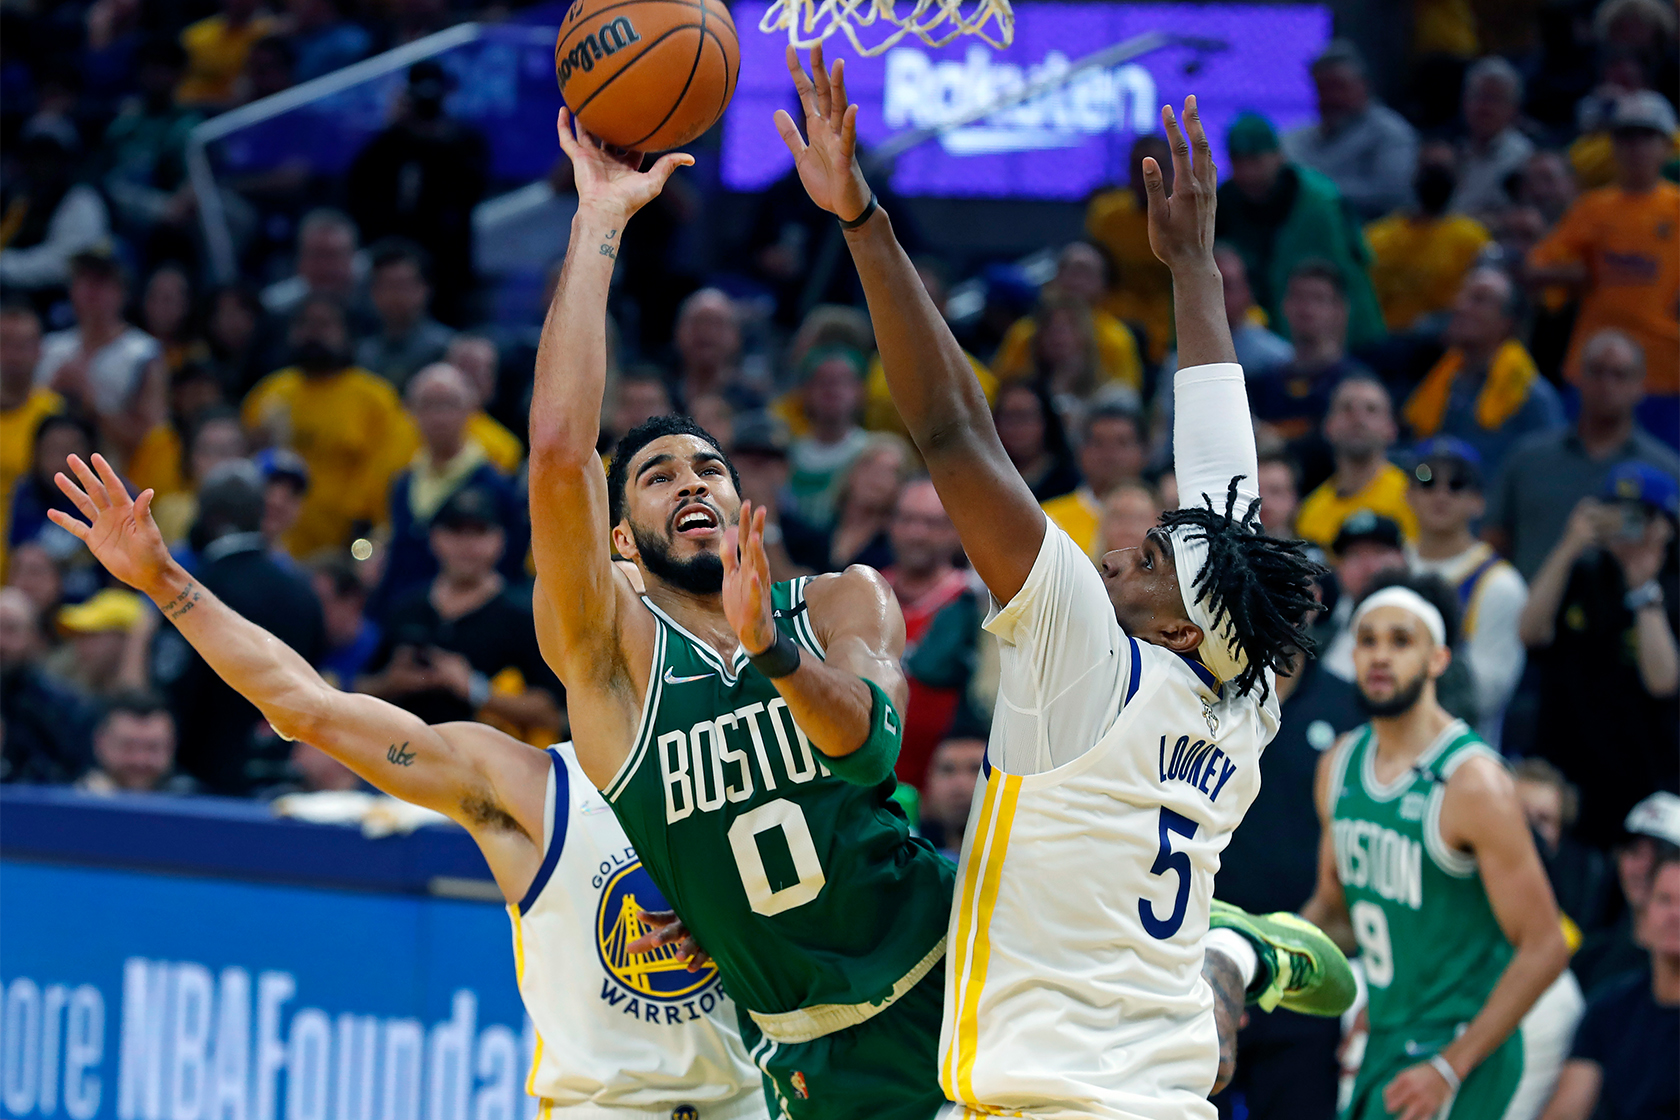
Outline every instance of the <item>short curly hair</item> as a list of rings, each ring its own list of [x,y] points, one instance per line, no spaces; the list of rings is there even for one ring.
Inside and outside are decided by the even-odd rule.
[[[656,439],[674,435],[692,435],[715,448],[727,469],[735,489],[739,493],[740,479],[736,468],[717,439],[688,416],[669,414],[650,418],[634,427],[620,439],[613,452],[608,474],[609,519],[611,525],[616,526],[625,518],[629,464],[639,451]]]

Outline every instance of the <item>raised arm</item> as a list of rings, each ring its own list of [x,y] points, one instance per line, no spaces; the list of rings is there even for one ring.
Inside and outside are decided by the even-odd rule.
[[[878,572],[860,565],[809,583],[806,600],[809,623],[822,640],[825,657],[800,656],[792,672],[772,678],[796,723],[830,763],[850,757],[849,763],[832,767],[840,777],[866,786],[881,781],[894,767],[902,734],[901,714],[907,700],[907,687],[900,665],[905,643],[905,625],[895,597]],[[747,502],[742,505],[740,524],[728,529],[722,553],[725,573],[722,597],[725,614],[747,652],[756,658],[780,641],[771,606],[769,562],[762,542],[765,511]]]
[[[627,220],[655,196],[676,167],[694,162],[686,155],[666,154],[647,172],[638,171],[642,154],[608,151],[580,127],[575,132],[569,112],[562,108],[558,120],[559,143],[573,165],[579,200],[559,283],[544,325],[536,358],[530,420],[530,500],[533,551],[556,641],[545,646],[545,655],[560,655],[551,665],[570,686],[613,661],[600,655],[614,637],[622,585],[612,574],[607,488],[597,444],[606,373],[606,318],[608,289]]]
[[[374,697],[337,691],[283,641],[238,614],[192,578],[172,559],[150,514],[152,490],[134,500],[103,457],[95,455],[92,468],[74,455],[69,463],[81,486],[60,474],[57,483],[88,521],[51,510],[52,520],[83,540],[112,574],[150,597],[190,644],[229,685],[257,707],[280,735],[318,747],[384,792],[449,816],[472,832],[510,898],[520,897],[540,861],[548,758],[545,753],[480,724],[427,725],[412,714]]]
[[[984,394],[967,359],[895,237],[888,214],[880,209],[846,236],[864,291],[892,398],[924,460],[978,575],[1000,602],[1008,602],[1023,585],[1038,554],[1045,530],[1045,516],[999,442]],[[805,113],[806,140],[785,111],[776,112],[775,124],[794,157],[801,180],[814,202],[842,219],[856,220],[871,203],[872,193],[855,158],[857,108],[846,98],[843,61],[825,69],[821,45],[812,51],[812,76],[806,75],[791,45],[787,61]]]

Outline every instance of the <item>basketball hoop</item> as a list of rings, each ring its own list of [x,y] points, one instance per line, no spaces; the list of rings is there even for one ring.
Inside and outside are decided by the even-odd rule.
[[[790,44],[802,50],[816,45],[840,29],[859,53],[868,57],[883,53],[910,32],[932,47],[943,46],[961,35],[975,35],[999,50],[1011,45],[1015,23],[1010,0],[913,0],[914,7],[903,16],[896,10],[897,0],[775,0],[759,24],[760,30],[769,33],[786,30]],[[855,29],[874,25],[878,20],[895,28],[883,41],[867,47],[860,41]]]

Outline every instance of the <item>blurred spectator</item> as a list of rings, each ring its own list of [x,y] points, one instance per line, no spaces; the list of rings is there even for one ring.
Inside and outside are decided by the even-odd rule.
[[[912,453],[903,439],[888,433],[867,434],[862,449],[837,481],[835,492],[835,519],[828,535],[827,549],[819,570],[840,571],[852,564],[862,564],[881,570],[890,567],[894,560],[890,532],[901,493],[909,473]]]
[[[1268,535],[1282,539],[1296,538],[1295,521],[1301,498],[1299,468],[1295,460],[1282,450],[1264,450],[1259,454],[1256,482],[1261,501],[1260,519]]]
[[[1618,100],[1612,121],[1616,175],[1615,185],[1583,194],[1528,259],[1527,278],[1532,285],[1578,284],[1582,302],[1568,363],[1569,379],[1579,380],[1582,350],[1587,340],[1606,327],[1617,327],[1638,342],[1644,353],[1650,408],[1662,419],[1657,433],[1672,445],[1678,440],[1676,408],[1680,406],[1680,323],[1676,316],[1676,293],[1680,286],[1680,187],[1660,176],[1676,124],[1674,110],[1660,94],[1646,90]]]
[[[612,450],[623,436],[639,424],[654,417],[674,412],[669,386],[662,374],[654,367],[640,366],[624,371],[610,378],[605,396],[600,441],[602,452],[609,462]]]
[[[844,346],[817,348],[805,356],[799,375],[799,398],[809,430],[794,441],[790,454],[793,471],[790,487],[798,509],[808,522],[825,527],[834,523],[839,512],[837,500],[840,482],[870,441],[870,435],[861,428],[862,390],[866,361],[862,353]]]
[[[262,341],[259,332],[263,324],[264,308],[256,291],[242,282],[215,288],[206,299],[205,338],[209,355],[207,362],[222,387],[224,398],[231,401],[241,400],[265,371],[261,362]]]
[[[237,412],[225,406],[218,406],[200,413],[189,430],[184,488],[173,493],[159,495],[153,498],[152,513],[166,544],[174,544],[184,538],[197,516],[197,489],[221,464],[244,458],[248,450],[244,430]]]
[[[372,41],[366,30],[345,18],[338,0],[287,0],[286,11],[290,18],[291,40],[295,54],[294,77],[300,84],[360,60],[370,53]]]
[[[40,662],[45,650],[37,605],[22,590],[10,586],[0,589],[0,720],[4,726],[4,747],[0,759],[0,782],[64,783],[70,780],[86,765],[91,753],[87,715],[79,699],[43,672]]]
[[[1680,659],[1675,636],[1680,614],[1680,573],[1675,562],[1674,523],[1680,499],[1675,478],[1643,463],[1620,464],[1607,477],[1602,500],[1583,499],[1572,513],[1563,536],[1534,576],[1521,618],[1521,635],[1539,669],[1539,707],[1533,752],[1554,762],[1581,791],[1580,835],[1585,842],[1605,847],[1616,838],[1621,820],[1646,791],[1675,787],[1673,744],[1680,736],[1675,699],[1680,692]]]
[[[523,739],[562,734],[561,689],[538,651],[529,598],[513,594],[497,570],[506,543],[497,500],[487,492],[469,486],[454,493],[432,519],[430,538],[440,571],[434,581],[393,606],[385,622],[383,639],[357,688],[406,708],[428,723],[478,719],[513,728]]]
[[[415,63],[409,70],[407,91],[396,121],[365,146],[350,166],[346,187],[350,210],[365,237],[374,242],[388,236],[403,236],[425,248],[432,268],[435,313],[446,323],[458,323],[468,312],[466,301],[474,280],[472,211],[486,191],[490,157],[487,140],[474,126],[449,117],[444,106],[450,80],[440,63],[429,59]]]
[[[335,688],[352,687],[377,649],[381,638],[381,630],[366,614],[369,593],[354,565],[346,556],[335,556],[318,563],[311,572],[313,590],[322,606],[326,651],[318,667],[324,679]]]
[[[115,257],[107,253],[79,252],[71,261],[70,299],[77,325],[45,336],[35,383],[55,389],[76,409],[97,420],[102,449],[113,454],[120,466],[125,466],[150,431],[165,418],[167,382],[156,340],[123,320],[123,309],[128,296],[128,274]]]
[[[1000,441],[1013,464],[1023,477],[1036,499],[1042,503],[1072,492],[1079,484],[1079,475],[1062,421],[1044,388],[1035,382],[1016,381],[1000,387],[994,410],[994,421]]]
[[[903,611],[906,630],[905,663],[910,695],[904,714],[903,744],[895,769],[901,780],[920,788],[933,750],[947,732],[973,672],[972,639],[980,618],[967,571],[955,568],[954,560],[961,550],[960,540],[931,481],[922,478],[902,487],[890,521],[891,565],[881,570]],[[955,606],[965,614],[967,627],[941,628],[943,643],[936,641],[923,650],[938,615]]]
[[[62,411],[64,404],[62,397],[51,389],[34,385],[33,377],[41,352],[41,323],[32,308],[22,302],[8,302],[0,306],[0,530],[9,528],[11,497],[20,479],[30,470],[37,427],[46,416]],[[0,531],[0,573],[5,571],[5,531]]]
[[[1158,135],[1146,135],[1135,138],[1128,154],[1129,183],[1097,193],[1086,207],[1085,233],[1106,251],[1113,265],[1109,289],[1100,306],[1117,320],[1141,325],[1146,336],[1143,340],[1150,363],[1160,363],[1173,340],[1171,273],[1154,254],[1149,242],[1147,223],[1147,197],[1142,172],[1142,159],[1153,156],[1162,173],[1165,190],[1172,190],[1172,163],[1166,138]]]
[[[261,0],[221,0],[219,13],[187,26],[181,33],[180,41],[188,57],[186,73],[176,90],[176,101],[185,106],[201,106],[212,109],[230,106],[237,100],[238,79],[245,67],[247,57],[254,43],[279,30],[279,23],[262,9]]]
[[[1498,750],[1505,708],[1521,677],[1526,656],[1517,625],[1528,593],[1520,574],[1489,545],[1476,539],[1471,529],[1485,513],[1483,461],[1472,445],[1447,435],[1429,440],[1417,446],[1408,499],[1418,525],[1411,562],[1411,570],[1438,576],[1455,592],[1460,612],[1462,649],[1474,688],[1477,717],[1471,724],[1486,742]]]
[[[158,343],[165,368],[170,375],[178,374],[190,363],[202,363],[210,358],[208,346],[198,334],[194,316],[194,299],[191,282],[185,270],[179,264],[167,263],[154,270],[143,289],[141,300],[141,327]]]
[[[433,518],[454,494],[469,488],[496,502],[498,522],[506,536],[499,569],[509,581],[521,581],[529,542],[519,497],[469,432],[475,397],[464,376],[452,366],[440,363],[425,367],[409,383],[405,402],[421,441],[410,465],[392,483],[389,498],[390,537],[383,578],[368,610],[375,619],[433,581],[438,571],[430,540]]]
[[[416,444],[416,435],[390,383],[351,362],[349,332],[342,304],[328,295],[306,296],[294,315],[290,335],[292,364],[264,378],[245,399],[241,413],[247,428],[297,452],[307,464],[312,483],[297,522],[284,538],[286,550],[301,559],[325,548],[343,547],[357,521],[384,524],[389,484]]]
[[[135,51],[134,64],[139,96],[131,100],[107,127],[97,158],[102,171],[99,181],[114,210],[117,221],[125,234],[147,245],[154,229],[161,226],[171,231],[171,244],[191,249],[186,225],[195,212],[195,202],[187,176],[185,154],[189,133],[204,118],[196,109],[175,104],[174,92],[186,70],[187,54],[176,40],[160,37],[148,40]]]
[[[1491,238],[1486,228],[1476,218],[1447,209],[1457,181],[1451,147],[1442,143],[1424,146],[1413,182],[1416,203],[1369,224],[1364,231],[1372,253],[1371,276],[1388,330],[1399,333],[1419,327],[1426,318],[1449,307],[1464,278]]]
[[[762,411],[743,414],[734,421],[729,448],[730,459],[740,475],[739,496],[766,511],[764,542],[773,579],[779,581],[829,568],[829,536],[806,522],[793,507],[788,489],[791,472],[788,460],[790,441],[786,428],[780,419]]]
[[[1307,258],[1291,271],[1282,304],[1293,347],[1293,357],[1269,371],[1246,372],[1252,416],[1287,441],[1313,437],[1326,417],[1333,388],[1348,376],[1369,372],[1364,365],[1348,356],[1346,348],[1348,305],[1341,273],[1326,260]]]
[[[1517,126],[1525,89],[1519,71],[1502,57],[1490,56],[1471,64],[1464,77],[1462,112],[1466,131],[1457,148],[1457,180],[1449,206],[1450,211],[1480,217],[1502,209],[1509,203],[1505,182],[1523,167],[1535,151],[1533,143]]]
[[[1320,661],[1329,672],[1346,681],[1354,680],[1352,656],[1353,636],[1349,628],[1354,608],[1372,588],[1378,576],[1386,572],[1406,570],[1407,561],[1401,527],[1394,519],[1360,508],[1346,518],[1327,550],[1338,593],[1332,611],[1319,621],[1328,636],[1319,641]]]
[[[1111,490],[1104,502],[1099,527],[1097,546],[1100,558],[1110,552],[1141,547],[1148,530],[1155,527],[1162,511],[1155,493],[1141,482],[1125,482]]]
[[[1117,403],[1097,404],[1085,416],[1078,454],[1081,483],[1071,492],[1044,502],[1044,512],[1074,540],[1093,560],[1100,560],[1098,528],[1106,498],[1117,486],[1140,480],[1150,452],[1142,419],[1135,410]]]
[[[239,100],[243,105],[255,102],[287,90],[294,84],[295,53],[290,40],[280,34],[271,34],[253,43],[247,55],[238,85]]]
[[[733,439],[734,409],[724,397],[718,394],[708,394],[695,399],[690,405],[690,414],[697,424],[717,438],[720,443],[726,446]]]
[[[260,529],[265,511],[261,476],[254,467],[232,462],[223,466],[206,483],[199,496],[199,515],[189,538],[198,560],[197,581],[241,615],[269,631],[313,665],[318,663],[326,649],[322,611],[306,579],[276,564]],[[180,669],[168,685],[179,722],[178,766],[216,793],[240,795],[278,780],[284,769],[286,744],[259,732],[266,724],[258,710],[231,688],[198,655],[177,638]]]
[[[161,699],[146,693],[130,691],[107,700],[92,739],[94,766],[74,782],[80,792],[104,796],[116,794],[191,794],[199,792],[199,784],[188,775],[175,773],[176,730],[174,718]]]
[[[1365,717],[1353,687],[1307,657],[1293,673],[1277,675],[1275,688],[1284,716],[1278,733],[1261,757],[1261,789],[1221,856],[1220,898],[1256,913],[1296,910],[1311,895],[1318,868],[1320,826],[1314,799],[1314,781],[1320,755],[1334,744],[1338,736],[1359,726]],[[1339,1072],[1336,1054],[1340,1033],[1339,1023],[1280,1010],[1267,1014],[1255,1010],[1238,1038],[1237,1074],[1229,1092],[1243,1096],[1250,1117],[1295,1120],[1334,1117]],[[1229,1108],[1230,1097],[1215,1102]]]
[[[1045,381],[1056,396],[1070,395],[1083,399],[1102,386],[1120,385],[1139,395],[1143,390],[1142,368],[1138,345],[1126,325],[1097,306],[1107,287],[1107,263],[1093,246],[1084,242],[1072,242],[1060,252],[1056,277],[1048,284],[1035,313],[1014,323],[1005,335],[990,369],[999,380],[1036,377]]]
[[[733,300],[718,288],[704,288],[692,294],[680,305],[673,331],[676,360],[675,376],[670,394],[672,403],[682,409],[689,400],[713,393],[724,394],[738,410],[750,410],[763,402],[747,399],[746,391],[737,385],[742,344],[740,314]]]
[[[1645,370],[1639,346],[1619,330],[1606,329],[1589,338],[1582,348],[1579,414],[1571,427],[1533,434],[1510,451],[1491,497],[1483,535],[1513,562],[1523,579],[1532,581],[1547,555],[1562,536],[1571,512],[1582,499],[1598,495],[1613,467],[1629,459],[1647,463],[1671,475],[1680,475],[1680,456],[1640,427],[1635,419],[1638,406],[1644,395]]]
[[[356,295],[358,283],[358,231],[351,219],[340,211],[321,208],[307,212],[298,224],[296,263],[294,275],[270,285],[261,292],[261,304],[270,314],[288,320],[306,297],[317,294],[334,296],[349,306]]]
[[[1357,374],[1341,381],[1332,392],[1323,433],[1332,450],[1336,467],[1331,477],[1304,497],[1295,521],[1299,536],[1324,548],[1330,548],[1349,517],[1359,510],[1371,511],[1394,523],[1408,538],[1416,536],[1416,521],[1407,501],[1408,475],[1386,457],[1398,435],[1388,391],[1375,377]]]
[[[379,321],[379,330],[361,340],[355,349],[357,364],[388,379],[401,391],[416,372],[442,358],[454,332],[429,316],[428,309],[431,293],[423,253],[415,244],[391,237],[370,247],[369,296]]]
[[[286,448],[267,448],[257,454],[253,460],[262,484],[263,508],[259,529],[271,559],[281,568],[291,574],[299,574],[301,570],[297,561],[284,549],[283,544],[302,512],[304,500],[310,490],[310,477],[307,465],[300,456]]]
[[[1241,256],[1254,302],[1262,307],[1274,325],[1282,322],[1281,300],[1290,274],[1304,258],[1328,259],[1341,273],[1349,304],[1348,342],[1354,349],[1383,338],[1382,315],[1366,271],[1371,257],[1355,216],[1348,212],[1334,183],[1314,170],[1286,160],[1272,124],[1259,114],[1245,113],[1236,117],[1227,133],[1231,176],[1219,189],[1216,234]],[[1413,164],[1408,160],[1402,181],[1409,184]]]
[[[289,794],[370,790],[354,771],[315,746],[299,741],[292,743],[287,763],[287,770],[290,780],[259,790],[257,796],[265,800],[271,800]]]
[[[1533,153],[1523,166],[1517,188],[1517,200],[1525,205],[1533,206],[1539,211],[1547,228],[1556,224],[1575,202],[1578,192],[1573,174],[1565,158],[1557,151],[1541,150]]]
[[[499,354],[495,343],[483,334],[462,334],[453,336],[445,352],[444,360],[463,374],[472,390],[476,404],[475,410],[468,423],[468,434],[483,448],[493,464],[504,474],[511,476],[516,473],[525,456],[522,440],[487,411],[495,400],[497,391]]]
[[[151,639],[156,632],[158,616],[140,596],[124,588],[104,588],[82,603],[60,607],[54,624],[66,641],[43,662],[46,671],[85,700],[101,703],[126,692],[148,689],[151,685],[150,656]]]
[[[1530,757],[1517,761],[1511,769],[1516,789],[1561,912],[1574,924],[1590,928],[1604,910],[1609,882],[1603,852],[1580,844],[1572,835],[1579,811],[1579,792],[1556,767],[1543,759]]]
[[[1648,887],[1649,900],[1640,919],[1639,942],[1649,951],[1649,967],[1604,985],[1589,1001],[1553,1093],[1540,1120],[1588,1120],[1592,1117],[1631,1118],[1671,1115],[1680,1110],[1680,1066],[1672,1058],[1680,1048],[1680,853],[1670,846],[1655,860]]]
[[[1418,139],[1415,130],[1397,113],[1376,101],[1369,90],[1364,62],[1357,49],[1347,40],[1335,40],[1311,63],[1311,75],[1316,91],[1319,122],[1290,132],[1282,145],[1290,161],[1314,170],[1332,181],[1357,217],[1368,221],[1410,203],[1410,180],[1417,161]]]
[[[10,556],[5,584],[24,592],[35,605],[37,612],[42,619],[49,619],[55,616],[64,599],[64,581],[59,562],[38,542],[31,541],[20,545]]]
[[[69,282],[71,260],[75,255],[107,244],[110,232],[107,206],[96,187],[76,181],[75,170],[79,155],[79,142],[72,128],[56,129],[26,129],[15,146],[16,174],[7,176],[0,191],[0,212],[8,215],[4,238],[0,238],[0,285],[46,297]]]
[[[49,520],[46,512],[52,508],[72,513],[75,508],[54,483],[54,475],[67,469],[67,457],[73,453],[87,459],[95,449],[92,427],[78,417],[61,413],[44,416],[36,427],[31,468],[12,491],[7,539],[8,549],[14,550],[26,542],[39,542],[56,561],[62,563],[74,556],[87,556],[81,542]]]
[[[1553,386],[1540,376],[1532,358],[1515,335],[1521,319],[1521,291],[1508,275],[1494,267],[1479,267],[1464,279],[1443,336],[1448,348],[1407,400],[1402,413],[1409,429],[1420,439],[1442,434],[1457,437],[1475,448],[1489,471],[1497,471],[1508,451],[1522,438],[1533,433],[1561,428],[1565,420]]]
[[[1648,962],[1647,951],[1638,943],[1638,926],[1650,898],[1650,879],[1656,864],[1680,843],[1680,797],[1669,791],[1660,791],[1643,798],[1625,818],[1618,840],[1610,850],[1619,907],[1608,922],[1589,932],[1570,964],[1589,998],[1609,980],[1644,969]]]
[[[954,862],[959,856],[987,746],[987,739],[983,728],[976,726],[957,729],[936,747],[926,769],[926,780],[921,799],[919,830],[924,837]]]

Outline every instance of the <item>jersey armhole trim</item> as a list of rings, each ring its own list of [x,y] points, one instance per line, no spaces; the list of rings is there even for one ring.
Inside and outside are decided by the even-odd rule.
[[[1129,704],[1139,689],[1141,673],[1141,654],[1136,639],[1128,635],[1127,640],[1129,644],[1131,661],[1128,683],[1122,706]]]
[[[540,896],[556,867],[564,846],[571,810],[569,771],[558,752],[552,747],[545,752],[549,755],[552,766],[553,781],[550,787],[553,794],[552,808],[553,816],[543,860],[526,893],[519,903],[519,915],[524,916]]]

